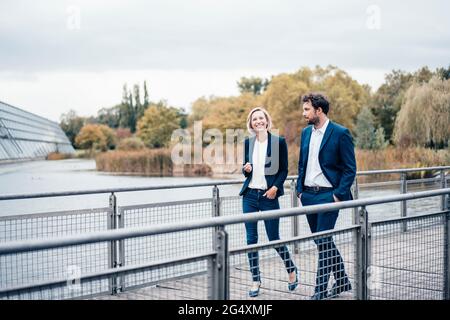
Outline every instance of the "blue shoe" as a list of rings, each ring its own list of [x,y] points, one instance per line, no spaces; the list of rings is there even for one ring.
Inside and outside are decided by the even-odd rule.
[[[259,295],[260,288],[261,284],[261,281],[254,281],[251,288],[248,293],[249,297],[255,297]]]
[[[290,291],[294,291],[298,285],[298,275],[297,268],[294,269],[296,277],[294,282],[289,282],[288,285],[288,290]]]

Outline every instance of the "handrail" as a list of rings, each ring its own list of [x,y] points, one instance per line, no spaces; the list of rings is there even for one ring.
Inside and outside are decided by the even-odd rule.
[[[113,193],[127,192],[144,191],[187,188],[194,187],[208,187],[222,185],[230,185],[243,183],[243,179],[237,180],[219,180],[211,182],[202,182],[182,184],[172,185],[147,186],[143,187],[114,188],[87,190],[43,193],[25,194],[12,194],[0,195],[0,201],[38,198],[53,197],[70,196],[94,194]],[[450,166],[442,166],[438,167],[414,168],[404,169],[378,170],[357,172],[357,175],[386,174],[395,173],[402,173],[437,170],[450,170]],[[288,176],[286,180],[293,180],[297,179],[297,176]]]
[[[126,239],[165,233],[220,226],[261,220],[261,215],[256,212],[244,215],[204,218],[181,223],[180,222],[160,224],[155,226],[128,228],[94,232],[57,238],[45,239],[12,241],[0,244],[0,254],[4,254],[38,250],[42,249],[57,248],[83,244]],[[284,209],[265,211],[264,215],[264,219],[271,219],[299,215],[332,211],[341,209],[380,204],[382,203],[395,202],[450,194],[450,188],[381,197],[377,197],[332,203]]]

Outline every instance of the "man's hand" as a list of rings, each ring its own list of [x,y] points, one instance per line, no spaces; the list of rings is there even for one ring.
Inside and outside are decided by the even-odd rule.
[[[262,195],[265,196],[269,199],[273,199],[277,196],[276,195],[278,188],[275,186],[273,186]]]
[[[250,173],[252,170],[252,166],[248,161],[244,166],[243,168],[245,172]]]
[[[340,200],[333,194],[334,201],[336,202],[340,202],[342,200]]]

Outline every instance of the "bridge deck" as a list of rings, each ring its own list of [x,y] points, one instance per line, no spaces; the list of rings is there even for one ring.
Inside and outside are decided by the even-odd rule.
[[[404,232],[383,234],[384,229],[372,232],[371,261],[371,268],[369,276],[370,299],[443,299],[444,290],[445,268],[443,261],[445,252],[443,225],[430,223],[411,228]],[[292,255],[294,261],[299,270],[299,285],[293,293],[287,290],[287,274],[278,256],[260,259],[260,267],[262,274],[262,285],[259,296],[255,298],[248,297],[247,293],[251,284],[251,279],[245,254],[241,256],[240,262],[230,266],[229,280],[230,290],[230,299],[237,300],[253,299],[274,300],[296,300],[309,299],[314,290],[317,261],[317,249],[301,250],[296,254]],[[167,299],[173,300],[208,299],[208,281],[206,273],[194,276],[168,280],[160,282],[156,285],[126,290],[116,295],[106,295],[93,298],[102,300]],[[346,270],[353,284],[353,290],[342,294],[337,299],[356,299],[356,269],[354,264],[355,256],[354,243],[336,243],[344,259]],[[328,284],[330,289],[334,280],[332,275]]]

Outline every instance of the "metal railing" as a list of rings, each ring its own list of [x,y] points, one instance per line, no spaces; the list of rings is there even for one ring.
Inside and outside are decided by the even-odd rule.
[[[205,291],[196,298],[222,297],[217,291],[217,287],[222,288],[230,283],[217,280],[217,276],[230,274],[216,269],[216,276],[211,276],[211,257],[217,257],[217,246],[222,248],[226,245],[230,253],[220,257],[221,261],[232,261],[233,266],[241,265],[241,270],[246,269],[245,254],[251,247],[240,247],[245,241],[242,223],[231,223],[226,225],[226,234],[223,225],[179,230],[175,232],[153,234],[100,241],[90,244],[84,243],[58,249],[43,249],[37,256],[34,251],[0,254],[0,291],[3,296],[16,292],[32,292],[38,282],[48,283],[47,279],[59,279],[59,285],[49,281],[60,290],[47,290],[47,297],[41,290],[39,298],[57,298],[78,297],[125,291],[129,289],[156,285],[169,279],[186,279],[197,274],[199,280],[195,284],[203,288],[208,287],[210,292]],[[173,223],[183,226],[198,220],[210,217],[231,218],[241,217],[240,197],[220,197],[218,186],[242,183],[242,180],[168,186],[94,190],[26,195],[0,195],[0,200],[23,199],[101,193],[110,193],[109,206],[105,208],[5,217],[0,217],[0,244],[4,245],[3,241],[10,241],[51,237],[50,241],[60,244],[58,236],[70,234],[76,235],[88,231],[127,231],[137,226]],[[196,187],[209,186],[213,188],[212,198],[135,206],[118,206],[115,193],[121,192]],[[304,213],[286,215],[280,215],[281,239],[287,239],[294,257],[316,250],[310,241],[317,235],[308,235]],[[362,230],[360,218],[360,205],[353,201],[353,205],[344,207],[336,229],[351,228],[339,234],[338,241],[355,265],[359,262],[358,250],[350,245],[357,243]],[[406,172],[436,170],[440,172],[439,177],[425,180],[420,183],[438,183],[439,188],[446,189],[447,179],[445,173],[450,167],[429,168],[359,172],[358,175],[389,173],[401,173],[406,182]],[[440,203],[433,202],[432,210],[443,212],[447,204],[445,192],[421,197],[404,198],[394,201],[386,201],[370,204],[376,208],[376,204],[405,203],[414,199],[436,199]],[[279,199],[282,208],[297,207],[298,201],[295,192],[295,177],[288,177],[291,192]],[[68,272],[70,277],[95,280],[89,282],[89,288],[78,291],[67,285]],[[275,244],[263,242],[260,246],[260,258],[264,261],[273,261]],[[314,259],[310,258],[309,265],[302,267],[309,277],[307,289],[311,287],[313,282]],[[356,180],[353,188],[355,199],[361,190],[370,184],[358,185]],[[410,221],[406,219],[400,221],[403,233],[408,234]],[[246,297],[245,292],[240,296],[234,290],[230,296],[241,299]],[[376,297],[359,295],[366,290],[358,289],[359,298]],[[391,210],[390,218],[396,217],[397,210]],[[215,287],[206,277],[215,278]],[[351,276],[355,278],[358,272],[353,272]],[[282,278],[273,283],[283,283]],[[375,222],[367,218],[367,224]],[[249,279],[240,279],[244,284]]]
[[[264,218],[269,219],[302,215],[355,207],[359,207],[359,224],[306,236],[229,250],[227,245],[228,241],[225,226],[262,219],[259,213],[221,217],[199,219],[182,224],[176,223],[167,223],[155,226],[137,227],[120,230],[97,231],[92,233],[47,239],[13,241],[0,244],[0,257],[12,254],[31,253],[36,251],[55,250],[59,248],[93,245],[115,241],[209,228],[213,228],[216,239],[213,250],[203,252],[198,254],[144,264],[113,268],[85,275],[81,274],[78,279],[86,288],[78,290],[89,290],[101,288],[100,283],[105,280],[128,275],[134,275],[160,268],[187,264],[194,262],[203,262],[208,265],[205,272],[198,268],[198,264],[193,268],[184,270],[184,274],[177,276],[183,278],[198,273],[206,284],[204,298],[226,299],[230,297],[230,282],[229,271],[230,265],[243,265],[244,261],[236,261],[235,256],[245,260],[245,253],[253,249],[263,250],[274,248],[283,244],[296,244],[302,248],[299,253],[300,257],[310,250],[307,245],[311,240],[334,236],[340,246],[346,246],[342,254],[346,262],[353,262],[355,272],[348,275],[356,285],[354,293],[356,298],[363,299],[380,296],[379,292],[372,296],[368,272],[377,256],[373,254],[374,237],[382,239],[392,234],[381,233],[376,236],[371,230],[383,224],[403,223],[406,218],[409,224],[415,221],[421,221],[421,228],[410,226],[408,233],[398,232],[393,236],[404,235],[405,241],[389,241],[389,245],[401,243],[408,243],[410,239],[420,239],[416,232],[423,233],[423,228],[440,228],[441,232],[437,234],[431,232],[433,246],[440,248],[438,254],[424,250],[415,250],[408,260],[414,262],[404,266],[397,265],[404,263],[403,256],[398,254],[398,250],[392,250],[386,245],[377,246],[381,250],[389,249],[387,252],[394,255],[380,255],[393,264],[383,264],[382,268],[392,270],[400,270],[409,274],[413,271],[408,267],[430,263],[434,265],[437,261],[442,266],[428,272],[427,268],[416,272],[427,273],[437,283],[432,291],[438,293],[431,298],[448,298],[449,294],[448,280],[449,276],[448,255],[448,226],[450,215],[448,210],[414,217],[400,218],[395,221],[369,222],[366,207],[382,203],[409,200],[450,194],[450,188],[444,189],[337,203],[277,210],[264,212]],[[54,288],[65,289],[69,288],[67,278],[31,284],[1,288],[0,296],[10,298],[31,297],[37,292],[37,298],[53,297],[42,293]],[[276,277],[280,274],[273,259],[269,259],[270,277]],[[164,273],[158,273],[152,277],[154,283],[167,281],[171,277],[163,277]],[[409,278],[408,282],[402,281],[407,288],[420,289],[420,285]],[[314,273],[313,262],[306,268],[298,266],[300,272]],[[67,298],[67,292],[60,292],[59,298]],[[170,275],[174,275],[174,268],[166,272]],[[242,277],[232,285],[243,283]],[[357,238],[356,244],[351,240],[353,235]],[[311,281],[302,287],[312,286]],[[403,288],[402,284],[397,284],[396,288]],[[387,284],[383,281],[373,282]],[[290,298],[301,298],[295,295]],[[408,247],[414,249],[414,244]]]

